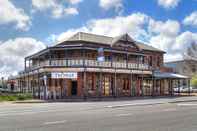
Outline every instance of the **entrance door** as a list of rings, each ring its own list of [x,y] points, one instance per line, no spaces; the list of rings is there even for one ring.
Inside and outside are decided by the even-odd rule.
[[[72,85],[71,92],[72,95],[77,95],[77,81],[72,81]]]
[[[110,78],[106,76],[104,78],[104,84],[103,88],[104,86],[103,91],[105,96],[109,96],[110,94]]]

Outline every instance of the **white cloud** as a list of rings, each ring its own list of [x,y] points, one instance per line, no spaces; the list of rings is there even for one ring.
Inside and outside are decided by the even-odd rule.
[[[183,53],[192,42],[197,41],[197,33],[193,33],[188,31],[180,33],[180,24],[179,22],[174,20],[160,21],[155,20],[145,14],[139,13],[134,13],[127,16],[121,16],[123,17],[118,16],[114,18],[102,19],[94,19],[87,22],[84,26],[74,29],[70,29],[58,35],[55,35],[57,39],[57,41],[62,41],[68,38],[74,34],[81,31],[84,32],[92,33],[101,35],[112,36],[117,36],[125,33],[129,33],[133,38],[137,40],[144,41],[144,40],[152,46],[158,48],[167,52],[165,56],[165,60],[167,61],[172,60],[179,59],[182,57]]]
[[[36,9],[40,10],[44,10],[49,8],[57,6],[56,5],[56,4],[54,0],[32,0],[32,4]]]
[[[14,39],[10,39],[4,42],[0,45],[0,66],[1,64],[0,71],[0,77],[4,76],[5,77],[9,77],[7,76],[15,74],[19,71],[24,69],[24,57],[25,57],[40,50],[45,48],[45,46],[43,43],[32,38],[18,38]]]
[[[165,21],[167,22],[158,21],[154,21],[156,20],[151,19],[149,23],[149,25],[148,29],[150,33],[154,33],[161,34],[166,36],[170,36],[172,37],[177,35],[180,31],[180,25],[178,21],[170,20]]]
[[[181,0],[158,0],[158,5],[159,5],[167,9],[175,8],[179,3]]]
[[[75,5],[81,2],[83,0],[66,0],[61,3],[55,0],[32,0],[32,4],[34,8],[34,11],[38,10],[41,11],[51,11],[53,19],[54,18],[60,18],[64,16],[73,15],[77,15],[78,13],[78,11],[76,7],[72,7],[69,5]],[[65,4],[66,1],[68,5],[69,4],[67,7],[64,6]]]
[[[64,12],[68,15],[77,15],[78,14],[78,10],[75,8],[70,8],[72,7],[64,9]]]
[[[99,3],[100,7],[101,7],[106,10],[108,10],[112,8],[113,8],[118,12],[120,13],[118,14],[122,13],[123,9],[123,7],[122,0],[100,0]]]
[[[197,27],[197,11],[195,11],[193,12],[183,20],[183,24],[186,25]]]
[[[136,13],[125,17],[121,17],[119,16],[114,18],[104,19],[94,19],[87,22],[86,25],[77,29],[71,29],[67,31],[60,34],[58,38],[59,41],[63,40],[72,34],[81,31],[86,32],[103,35],[114,36],[120,35],[124,33],[128,33],[135,38],[137,38],[143,35],[144,37],[146,34],[146,32],[143,27],[146,22],[147,24],[148,18],[149,17],[144,14],[140,13]]]
[[[182,54],[180,53],[174,53],[172,54],[168,53],[164,55],[164,61],[167,62],[173,61],[182,60],[183,58]]]
[[[84,0],[66,0],[68,3],[73,4],[73,5],[78,4]]]
[[[12,23],[16,24],[16,29],[24,30],[28,30],[31,23],[30,18],[24,11],[23,9],[15,7],[15,5],[11,2],[8,0],[0,0],[0,24],[12,24]]]
[[[187,32],[184,32],[178,35],[174,38],[171,38],[171,40],[173,41],[169,42],[167,51],[168,51],[166,55],[165,56],[165,61],[171,61],[184,59],[183,58],[185,52],[186,54],[188,47],[190,47],[192,43],[197,43],[197,33],[193,33],[189,31],[185,31]],[[164,41],[163,45],[167,44]]]

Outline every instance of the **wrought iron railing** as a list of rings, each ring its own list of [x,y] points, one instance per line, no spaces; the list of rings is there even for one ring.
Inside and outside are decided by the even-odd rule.
[[[36,68],[45,67],[82,67],[99,68],[109,68],[126,69],[132,69],[145,70],[149,70],[150,68],[147,64],[137,63],[124,62],[108,61],[100,62],[95,60],[91,60],[75,59],[54,59],[50,60],[46,60],[35,64],[33,64],[26,68],[28,71],[28,69],[31,70]]]

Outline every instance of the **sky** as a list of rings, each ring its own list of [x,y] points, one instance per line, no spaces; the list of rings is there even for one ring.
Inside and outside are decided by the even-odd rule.
[[[32,54],[49,46],[53,46],[58,42],[66,39],[75,33],[80,31],[102,35],[112,36],[112,37],[127,33],[134,39],[160,49],[166,51],[164,58],[165,61],[181,60],[183,54],[191,43],[197,43],[197,0],[0,0],[0,77],[7,77],[10,75],[16,75],[18,71],[24,70],[24,57]]]

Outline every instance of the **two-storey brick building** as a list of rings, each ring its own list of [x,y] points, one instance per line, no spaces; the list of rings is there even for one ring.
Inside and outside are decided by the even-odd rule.
[[[172,89],[173,80],[180,77],[169,77],[169,75],[155,75],[155,71],[159,72],[164,68],[163,63],[163,56],[165,52],[134,40],[127,34],[115,38],[79,32],[70,38],[51,47],[49,47],[43,50],[25,58],[25,70],[19,74],[18,80],[21,91],[28,91],[33,93],[35,97],[49,99],[61,99],[74,96],[85,98],[88,97],[108,97],[131,96],[142,96],[165,95],[172,95],[173,90]]]

